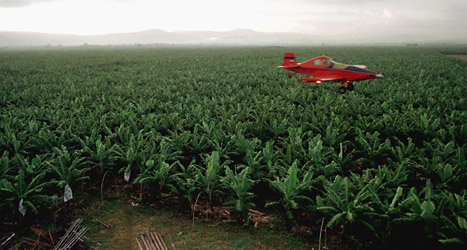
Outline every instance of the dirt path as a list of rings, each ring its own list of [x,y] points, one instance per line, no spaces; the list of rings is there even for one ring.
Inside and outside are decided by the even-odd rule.
[[[96,240],[100,240],[104,243],[99,249],[138,249],[135,238],[147,231],[160,233],[164,240],[167,246],[175,245],[176,249],[311,249],[310,245],[299,238],[290,234],[285,231],[281,231],[260,229],[256,230],[246,229],[239,226],[231,225],[224,223],[208,223],[197,221],[194,228],[192,222],[187,216],[181,215],[171,211],[163,210],[141,205],[136,207],[131,205],[131,201],[127,200],[113,200],[111,201],[105,201],[98,206],[85,212],[83,216],[87,225],[90,229],[89,237]],[[107,228],[92,220],[96,218],[106,224],[111,226],[111,228]]]
[[[107,202],[104,207],[100,207],[94,211],[90,211],[91,221],[96,218],[111,226],[110,229],[98,224],[97,228],[93,228],[91,238],[100,240],[104,240],[104,245],[101,249],[137,249],[135,239],[138,235],[138,232],[143,233],[146,231],[150,231],[153,229],[147,223],[151,218],[142,218],[141,214],[135,212],[135,210],[130,208],[129,204],[126,204],[122,202]]]
[[[462,60],[467,61],[467,55],[446,55],[449,57],[457,58]]]

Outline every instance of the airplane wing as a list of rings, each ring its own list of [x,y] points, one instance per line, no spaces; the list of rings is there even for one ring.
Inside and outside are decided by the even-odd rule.
[[[320,83],[326,81],[339,81],[344,79],[344,77],[340,76],[329,76],[327,77],[318,77],[300,78],[296,80],[298,80],[308,82],[315,82]]]
[[[367,69],[367,66],[365,65],[353,65],[351,66],[357,67],[363,69]]]

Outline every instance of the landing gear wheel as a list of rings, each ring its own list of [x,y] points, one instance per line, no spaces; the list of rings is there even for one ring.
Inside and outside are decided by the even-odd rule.
[[[342,86],[338,88],[338,92],[342,94],[344,94],[346,92],[346,88]]]
[[[347,84],[347,88],[349,91],[353,91],[354,89],[354,85],[350,82],[348,83]]]

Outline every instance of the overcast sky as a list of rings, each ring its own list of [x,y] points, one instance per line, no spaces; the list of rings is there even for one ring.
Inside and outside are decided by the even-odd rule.
[[[467,0],[227,0],[100,0],[0,0],[0,31],[29,31],[68,34],[80,34],[84,35],[140,31],[157,28],[168,31],[193,30],[228,31],[234,29],[251,29],[264,32],[295,32],[319,35],[328,35],[351,34],[355,36],[382,35],[406,36],[411,35],[419,36],[423,39],[446,39],[467,41]]]

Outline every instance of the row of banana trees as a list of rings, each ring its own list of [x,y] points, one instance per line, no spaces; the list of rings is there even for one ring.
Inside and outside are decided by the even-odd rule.
[[[135,184],[145,184],[151,195],[145,198],[158,202],[170,193],[184,199],[183,207],[192,213],[196,198],[204,199],[209,209],[215,205],[232,205],[239,221],[246,222],[246,211],[254,206],[281,212],[289,227],[299,223],[319,224],[324,217],[327,226],[337,231],[343,228],[342,236],[354,227],[365,228],[378,241],[388,245],[403,225],[423,225],[416,229],[433,240],[444,243],[465,243],[467,210],[465,202],[467,117],[465,110],[465,69],[461,62],[435,54],[436,49],[392,48],[325,48],[326,54],[339,61],[364,64],[389,77],[379,82],[356,83],[356,91],[341,95],[334,92],[334,85],[312,86],[300,85],[275,70],[283,53],[282,48],[220,48],[214,49],[167,48],[163,49],[24,52],[2,51],[0,57],[7,59],[0,62],[0,108],[0,149],[2,153],[0,179],[0,210],[8,219],[30,216],[53,204],[68,201],[82,184],[99,186],[106,171]],[[296,54],[305,57],[325,53],[315,48],[295,48]],[[308,211],[316,215],[309,221],[302,221]],[[224,64],[216,63],[226,58],[231,62]]]
[[[400,158],[383,165],[358,171],[344,170],[346,159],[342,147],[335,161],[327,162],[320,134],[313,138],[308,146],[309,161],[302,162],[289,155],[295,151],[282,152],[269,141],[259,151],[255,151],[254,142],[239,134],[235,152],[239,153],[238,157],[227,158],[218,151],[214,151],[210,154],[201,153],[193,156],[188,161],[166,139],[152,146],[159,147],[153,155],[146,157],[144,143],[123,149],[116,146],[108,146],[99,138],[94,142],[88,144],[83,140],[84,146],[82,150],[71,152],[64,146],[60,148],[54,147],[51,155],[42,159],[39,155],[32,159],[17,154],[11,159],[7,151],[2,155],[0,188],[3,198],[2,209],[25,215],[25,206],[37,213],[39,206],[57,202],[57,195],[63,191],[65,201],[67,188],[75,190],[82,182],[90,180],[90,176],[102,177],[105,171],[117,172],[134,184],[144,184],[150,188],[152,197],[157,202],[166,194],[175,194],[183,199],[187,210],[193,211],[195,198],[203,194],[210,209],[213,204],[231,204],[238,213],[237,220],[245,222],[247,209],[258,205],[275,208],[284,213],[284,217],[290,225],[297,222],[303,211],[318,211],[330,221],[326,225],[333,228],[356,223],[365,226],[381,240],[389,241],[393,226],[414,222],[422,222],[432,226],[424,229],[429,236],[446,243],[465,241],[464,234],[466,212],[465,189],[461,187],[465,178],[465,155],[460,148],[455,149],[452,143],[438,148],[440,153],[424,166],[411,162],[414,144],[406,145],[402,143],[392,151]],[[253,193],[255,185],[261,182],[267,183],[275,194],[275,201],[265,201],[260,193]],[[416,178],[419,168],[428,171],[424,178]],[[288,163],[288,157],[295,160]]]

